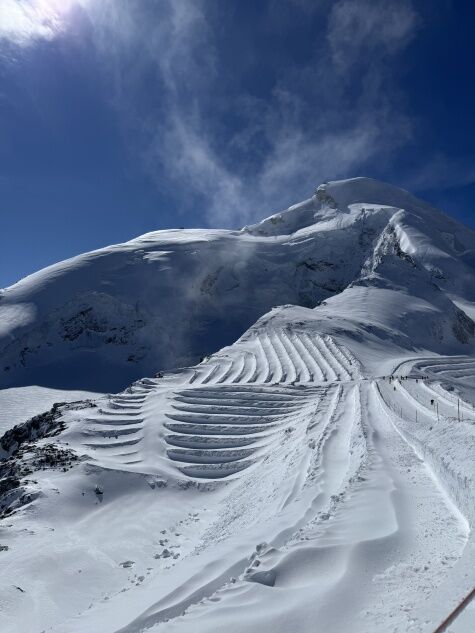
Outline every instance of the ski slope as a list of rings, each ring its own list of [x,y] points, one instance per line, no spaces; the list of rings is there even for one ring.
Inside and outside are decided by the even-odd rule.
[[[474,464],[475,411],[471,401],[463,400],[459,422],[456,394],[442,389],[440,375],[474,383],[474,364],[466,357],[435,357],[429,360],[408,359],[396,366],[397,377],[369,375],[361,361],[341,342],[290,327],[285,330],[258,331],[195,367],[137,382],[124,392],[96,400],[97,407],[67,411],[68,424],[59,439],[84,457],[76,473],[37,473],[47,506],[35,510],[33,531],[28,538],[19,536],[33,516],[15,517],[3,563],[4,590],[8,596],[7,631],[168,631],[251,630],[286,631],[290,625],[300,630],[345,631],[432,631],[470,590],[474,580],[473,504]],[[46,560],[53,554],[68,563],[52,572]],[[36,606],[33,611],[20,608],[26,599]],[[443,590],[443,600],[434,601],[434,592]],[[42,556],[31,555],[39,546]],[[61,599],[54,595],[61,585]],[[437,399],[439,410],[429,403]]]
[[[355,214],[374,205],[367,217],[381,217],[378,205],[386,205],[380,232],[373,234],[358,277],[314,307],[290,304],[266,308],[234,341],[196,361],[181,366],[181,352],[172,368],[154,372],[116,393],[98,394],[99,384],[75,403],[72,395],[46,413],[16,426],[2,437],[0,511],[0,612],[3,633],[164,632],[301,633],[465,633],[475,628],[472,594],[475,584],[475,356],[471,329],[470,248],[448,257],[434,246],[440,235],[414,236],[426,207],[414,207],[414,198],[390,188],[377,204],[382,188],[365,180],[357,185],[337,184],[318,190],[315,199],[244,230],[245,239],[271,240],[276,254],[286,242],[292,249],[315,248],[314,235],[338,224],[344,250],[353,239]],[[396,205],[409,207],[416,220],[406,220],[406,235],[392,241],[402,224],[385,225]],[[460,274],[456,291],[434,283],[434,260],[442,271]],[[339,258],[334,234],[326,258]],[[103,349],[98,343],[94,354],[103,369]],[[215,319],[203,335],[211,342]],[[240,296],[245,310],[248,290]],[[426,253],[414,247],[425,243]]]

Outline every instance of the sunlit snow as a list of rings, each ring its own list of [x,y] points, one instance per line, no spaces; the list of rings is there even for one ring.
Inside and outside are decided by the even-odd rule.
[[[366,178],[322,184],[312,198],[243,230],[184,230],[155,232],[51,266],[2,291],[0,309],[9,316],[0,333],[0,372],[6,388],[0,398],[12,412],[12,426],[0,440],[4,458],[0,542],[2,631],[6,633],[50,631],[55,633],[112,632],[343,633],[434,632],[475,587],[474,497],[475,483],[475,233],[402,190]],[[449,628],[456,633],[467,631],[474,611],[470,603]],[[57,395],[64,403],[50,408]],[[18,400],[24,398],[24,419]]]

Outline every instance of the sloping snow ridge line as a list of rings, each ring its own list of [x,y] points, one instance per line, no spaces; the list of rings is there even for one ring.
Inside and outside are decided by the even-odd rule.
[[[362,178],[323,184],[309,200],[241,231],[160,231],[50,267],[1,292],[0,299],[0,347],[6,388],[0,398],[15,414],[0,441],[0,617],[2,633],[156,633],[285,633],[471,633],[475,628],[475,347],[475,234],[405,191]],[[153,365],[150,376],[125,383]],[[100,394],[106,386],[116,385],[115,393]]]

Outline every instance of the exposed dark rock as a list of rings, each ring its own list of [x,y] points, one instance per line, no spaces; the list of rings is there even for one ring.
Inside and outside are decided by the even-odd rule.
[[[64,412],[70,409],[80,409],[97,406],[89,401],[81,401],[73,403],[55,403],[50,410],[42,414],[38,415],[6,432],[0,440],[0,445],[7,455],[4,459],[0,460],[0,518],[8,516],[33,500],[39,493],[35,489],[36,481],[27,478],[35,472],[51,469],[66,471],[73,467],[80,459],[78,455],[68,448],[52,443],[40,443],[39,440],[59,434],[65,427],[63,416]]]

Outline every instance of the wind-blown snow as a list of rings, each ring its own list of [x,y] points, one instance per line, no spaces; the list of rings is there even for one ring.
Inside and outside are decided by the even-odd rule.
[[[0,343],[4,384],[91,389],[81,403],[64,403],[33,419],[25,404],[23,422],[2,437],[0,508],[4,514],[0,535],[2,631],[77,633],[87,631],[135,633],[146,631],[313,632],[433,632],[475,587],[474,497],[475,483],[475,324],[475,234],[408,193],[366,178],[322,184],[311,199],[241,231],[160,231],[52,266],[3,291],[0,309],[24,318],[4,320]],[[150,374],[117,394],[95,397],[106,386],[122,386],[142,372]],[[474,612],[469,604],[449,630],[464,631]]]

